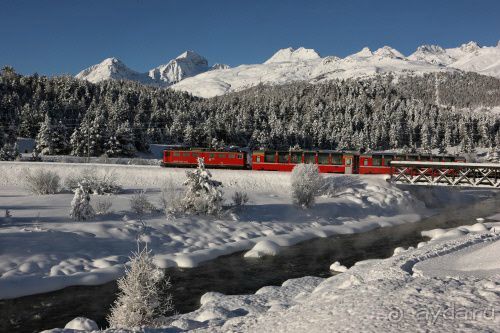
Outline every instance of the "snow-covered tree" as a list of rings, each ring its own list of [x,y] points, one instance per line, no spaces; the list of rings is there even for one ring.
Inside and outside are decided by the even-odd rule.
[[[118,328],[131,329],[144,326],[153,327],[161,325],[161,317],[173,310],[173,304],[171,295],[166,293],[171,285],[168,279],[164,277],[163,271],[155,266],[150,251],[145,247],[141,250],[137,250],[130,258],[130,266],[126,268],[126,275],[118,280],[118,287],[120,291],[117,299],[111,308],[111,312],[107,319],[111,328]]]
[[[44,122],[42,123],[36,139],[37,143],[36,150],[40,153],[46,155],[53,155],[64,154],[68,151],[69,145],[67,137],[66,128],[61,121],[54,122],[47,113]]]
[[[292,197],[295,204],[304,208],[309,208],[314,204],[315,198],[323,183],[322,178],[319,172],[317,164],[298,164],[293,168],[291,175],[291,185]]]
[[[12,144],[10,143],[5,143],[1,149],[0,147],[0,160],[3,161],[11,161],[16,160],[16,159],[19,155],[19,151],[17,145],[17,143]]]
[[[187,188],[184,198],[182,200],[182,205],[185,212],[197,214],[202,214],[217,215],[222,211],[223,193],[221,189],[222,183],[212,179],[211,173],[205,169],[204,161],[202,158],[198,158],[198,167],[193,171],[186,171],[187,180],[183,183]]]
[[[77,221],[83,221],[91,219],[95,216],[95,212],[90,203],[90,195],[87,189],[88,187],[83,184],[79,183],[77,188],[75,189],[75,193],[71,203],[70,217]]]
[[[118,127],[114,133],[110,135],[107,144],[107,149],[106,153],[111,157],[118,156],[133,156],[136,151],[134,144],[134,135],[132,130],[128,122],[127,122],[118,126]]]

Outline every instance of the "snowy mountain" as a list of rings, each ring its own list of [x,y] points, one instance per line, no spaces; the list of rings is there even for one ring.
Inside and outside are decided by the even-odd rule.
[[[92,66],[80,72],[75,77],[79,79],[84,79],[90,82],[96,83],[105,80],[113,79],[114,80],[128,80],[135,81],[146,84],[152,84],[153,82],[151,78],[149,78],[147,74],[139,73],[130,69],[122,62],[118,59],[113,57],[114,58],[107,58],[100,63]]]
[[[402,73],[415,72],[420,73],[444,70],[438,66],[424,62],[408,60],[397,50],[388,47],[384,47],[372,52],[369,48],[364,48],[359,52],[342,59],[334,56],[321,58],[316,51],[303,49],[288,49],[280,50],[263,64],[243,65],[223,71],[206,72],[184,80],[172,86],[174,90],[186,91],[200,97],[211,97],[224,94],[233,91],[238,91],[261,83],[277,85],[297,81],[320,82],[337,78],[344,79],[355,77],[365,77],[387,72]],[[455,69],[444,69],[452,71]]]
[[[222,69],[228,69],[230,66],[223,64],[215,64],[211,67],[209,67],[207,59],[192,51],[187,51],[165,64],[149,70],[148,73],[140,73],[130,69],[122,62],[115,58],[109,58],[78,73],[75,78],[87,80],[94,83],[106,80],[125,80],[136,81],[144,84],[160,86],[169,86],[186,78],[208,71]]]
[[[279,50],[270,58],[262,64],[248,65],[243,65],[223,71],[211,72],[206,72],[184,80],[172,86],[174,90],[186,91],[194,95],[204,97],[211,97],[224,94],[233,91],[237,91],[263,83],[275,85],[283,84],[295,81],[306,81],[314,83],[334,79],[341,79],[365,77],[384,73],[403,74],[419,74],[433,72],[471,71],[486,75],[500,77],[500,47],[482,47],[473,41],[456,48],[445,49],[435,45],[422,45],[414,53],[407,57],[392,47],[385,46],[373,51],[366,47],[359,51],[342,59],[334,56],[322,58],[315,50],[302,48],[295,49],[287,48]]]
[[[409,74],[419,74],[440,71],[451,72],[459,70],[476,72],[485,75],[500,77],[500,45],[492,47],[481,47],[475,42],[469,42],[458,47],[446,49],[436,45],[422,45],[412,54],[407,57],[397,50],[389,46],[384,46],[374,51],[366,47],[355,53],[344,58],[333,56],[321,57],[317,51],[301,47],[296,49],[289,47],[278,51],[262,64],[242,65],[234,68],[221,64],[215,64],[210,67],[207,60],[193,51],[187,51],[165,64],[152,69],[147,73],[138,73],[128,68],[116,58],[110,58],[79,73],[76,77],[94,82],[110,79],[120,79],[137,81],[142,83],[164,87],[169,86],[176,90],[185,91],[197,96],[211,97],[248,88],[262,83],[276,85],[297,81],[320,82],[333,79],[342,79],[366,77],[386,73],[392,73],[396,75]]]

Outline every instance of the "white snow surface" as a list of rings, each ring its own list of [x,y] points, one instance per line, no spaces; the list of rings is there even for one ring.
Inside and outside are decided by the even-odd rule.
[[[311,238],[366,231],[374,228],[418,221],[423,216],[431,213],[423,204],[409,193],[391,185],[380,176],[325,176],[336,189],[334,195],[318,197],[316,205],[311,209],[303,209],[292,206],[289,185],[289,173],[230,170],[211,170],[213,177],[223,183],[226,199],[231,197],[234,191],[246,191],[251,199],[243,210],[215,218],[190,216],[167,219],[162,213],[154,213],[145,217],[146,228],[142,225],[130,210],[130,198],[136,190],[146,189],[151,202],[159,206],[159,187],[166,181],[171,181],[179,191],[185,178],[185,170],[145,166],[101,165],[50,163],[1,162],[0,170],[0,299],[9,298],[50,291],[73,285],[91,285],[100,284],[120,277],[130,254],[137,247],[136,240],[139,235],[153,252],[155,263],[160,267],[194,267],[203,261],[234,252],[254,249],[260,256],[276,253],[280,247],[292,245]],[[69,218],[69,207],[73,196],[71,192],[42,196],[33,195],[24,190],[23,180],[27,172],[42,169],[53,170],[63,179],[90,167],[98,174],[113,173],[125,189],[125,193],[111,196],[112,213],[96,217],[94,221],[76,222]],[[12,217],[4,219],[4,209],[9,209]],[[99,196],[92,196],[91,203],[98,200]]]

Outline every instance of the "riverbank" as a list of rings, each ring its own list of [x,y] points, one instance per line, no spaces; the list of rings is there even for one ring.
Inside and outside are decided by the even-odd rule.
[[[308,277],[287,281],[280,287],[268,287],[258,290],[255,295],[237,296],[227,296],[211,293],[202,296],[202,307],[195,312],[177,317],[171,326],[195,332],[351,332],[375,331],[379,332],[424,331],[455,332],[463,331],[478,332],[494,332],[499,328],[500,292],[500,236],[499,229],[500,223],[496,223],[496,228],[489,229],[480,224],[467,228],[457,228],[446,237],[441,237],[426,244],[421,244],[419,248],[401,251],[389,259],[360,262],[345,272],[324,280]]]

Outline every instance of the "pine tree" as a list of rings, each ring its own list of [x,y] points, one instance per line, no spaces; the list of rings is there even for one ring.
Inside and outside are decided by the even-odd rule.
[[[165,293],[171,286],[169,280],[164,277],[163,271],[155,266],[150,252],[146,247],[141,250],[137,250],[130,258],[130,266],[126,268],[125,276],[118,280],[119,295],[112,307],[110,315],[107,318],[111,328],[133,329],[138,328],[143,326],[154,327],[161,325],[161,317],[165,315],[169,312],[173,311],[173,304],[171,295]]]
[[[40,153],[46,155],[59,155],[67,153],[69,146],[67,139],[66,128],[60,121],[54,124],[52,119],[47,114],[43,123],[41,124],[39,132],[36,139],[37,143],[36,150]]]
[[[198,166],[196,170],[192,171],[186,171],[187,180],[183,183],[187,188],[184,198],[182,200],[182,204],[185,212],[199,214],[217,215],[222,211],[223,193],[220,188],[223,183],[212,179],[211,173],[205,169],[203,158],[198,158]]]
[[[92,219],[96,215],[90,203],[90,197],[89,193],[87,189],[89,187],[84,184],[79,183],[77,188],[75,189],[75,193],[71,203],[70,217],[77,221],[84,221]]]
[[[134,137],[133,132],[128,123],[128,121],[118,126],[114,134],[110,135],[107,143],[107,147],[106,154],[110,156],[126,156],[130,157],[135,155],[136,151],[134,144]]]
[[[11,161],[15,160],[20,156],[19,151],[17,145],[17,143],[11,144],[13,143],[5,143],[1,149],[0,147],[0,160],[3,161]]]

